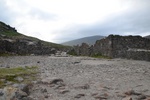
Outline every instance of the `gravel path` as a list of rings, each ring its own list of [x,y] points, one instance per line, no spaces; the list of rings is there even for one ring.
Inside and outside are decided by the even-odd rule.
[[[0,57],[0,67],[7,67],[30,66],[39,66],[40,70],[40,77],[41,81],[35,83],[32,89],[30,96],[36,100],[150,100],[150,62],[142,61],[131,60],[119,59],[98,59],[86,57],[60,57],[40,56],[17,56],[13,57]]]

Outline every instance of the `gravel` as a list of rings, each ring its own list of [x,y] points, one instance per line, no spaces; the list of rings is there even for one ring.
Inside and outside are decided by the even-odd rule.
[[[37,82],[35,82],[31,92],[30,95],[34,100],[121,100],[129,97],[133,99],[133,100],[137,100],[136,98],[144,97],[144,98],[140,100],[143,100],[150,97],[150,62],[144,61],[133,60],[119,59],[98,59],[87,57],[61,57],[41,56],[14,56],[10,57],[0,57],[0,67],[15,67],[22,66],[20,67],[32,66],[39,66],[40,72],[38,78],[39,77],[41,81]],[[128,95],[124,93],[126,93],[132,91],[132,90],[142,95],[130,94]],[[48,82],[46,83],[41,80],[53,81],[58,80],[57,82]]]

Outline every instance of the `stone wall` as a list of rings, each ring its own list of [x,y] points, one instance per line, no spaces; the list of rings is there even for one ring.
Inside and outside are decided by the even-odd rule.
[[[109,36],[103,39],[99,40],[97,40],[95,44],[92,46],[91,47],[86,44],[80,46],[76,46],[75,51],[76,51],[78,55],[90,56],[96,54],[101,54],[105,56],[107,56],[113,58],[124,58],[131,59],[142,60],[146,60],[150,61],[150,39],[143,38],[140,36],[125,36],[113,35],[109,35]]]
[[[95,54],[103,54],[101,55],[112,57],[113,56],[112,53],[112,39],[109,35],[109,37],[99,40],[97,40],[93,47],[93,51],[92,55]]]
[[[0,38],[0,54],[5,54],[5,53],[24,55],[31,54],[42,55],[53,54],[57,51],[56,50],[54,51],[52,47],[48,46],[46,46],[42,45],[40,41],[38,42],[32,43],[31,41],[23,40],[24,39],[20,40],[19,39],[17,40],[12,40],[11,42],[11,39],[7,40],[8,39],[4,40],[1,40]]]
[[[150,39],[143,38],[139,36],[116,36],[118,35],[114,36],[112,36],[114,35],[110,36],[112,40],[112,57],[117,58],[119,57],[124,58],[132,59],[143,60],[150,60]]]

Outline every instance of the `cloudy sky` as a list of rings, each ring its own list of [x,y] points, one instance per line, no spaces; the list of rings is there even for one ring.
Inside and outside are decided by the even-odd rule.
[[[52,42],[59,43],[70,40],[83,37],[95,35],[101,35],[106,36],[110,34],[131,35],[139,35],[143,36],[150,35],[150,0],[0,0],[0,20],[16,28],[19,32],[29,36],[40,38],[40,39]]]

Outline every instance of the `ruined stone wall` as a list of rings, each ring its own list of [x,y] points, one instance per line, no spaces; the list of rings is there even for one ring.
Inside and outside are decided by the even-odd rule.
[[[97,40],[93,47],[93,51],[92,55],[95,54],[103,54],[101,55],[112,57],[112,40],[110,35],[109,37],[99,40]]]
[[[101,54],[105,56],[107,56],[113,58],[124,58],[131,59],[142,60],[146,60],[150,61],[150,39],[143,38],[140,36],[125,36],[113,35],[109,35],[109,36],[103,39],[99,40],[98,39],[94,45],[90,47],[86,44],[82,44],[81,46],[76,46],[75,51],[76,51],[78,55],[91,56],[95,54]]]
[[[28,42],[26,41],[18,40],[12,41],[4,40],[0,40],[0,52],[1,54],[6,53],[16,54],[23,55],[32,54],[41,55],[45,55],[54,53],[54,52],[51,47],[45,46],[39,43],[29,44],[29,40]]]
[[[112,34],[111,38],[112,42],[112,54],[114,58],[119,58],[117,57],[124,58],[132,59],[143,60],[150,60],[150,39],[143,38],[139,36],[119,36],[117,35],[113,36]]]
[[[77,45],[78,46],[74,46],[74,50],[78,56],[89,56],[90,52],[90,46],[88,44],[84,43],[82,43],[81,46]]]

